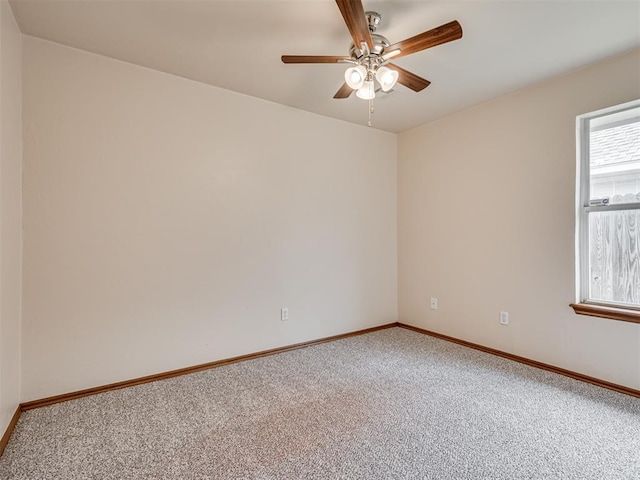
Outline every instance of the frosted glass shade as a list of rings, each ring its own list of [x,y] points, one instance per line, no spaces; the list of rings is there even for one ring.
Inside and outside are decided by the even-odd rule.
[[[379,83],[383,91],[388,91],[394,87],[398,79],[398,72],[383,66],[377,70],[375,75],[376,79]]]
[[[348,68],[345,72],[345,80],[349,87],[356,90],[361,88],[367,76],[367,71],[364,66],[360,65]]]
[[[357,97],[362,99],[369,100],[375,97],[375,89],[373,80],[367,80],[369,81],[364,81],[362,87],[358,89],[356,93]]]

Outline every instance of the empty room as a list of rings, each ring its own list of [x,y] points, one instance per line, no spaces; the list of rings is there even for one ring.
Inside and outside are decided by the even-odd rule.
[[[0,0],[0,479],[640,479],[640,0],[485,1],[345,0]]]

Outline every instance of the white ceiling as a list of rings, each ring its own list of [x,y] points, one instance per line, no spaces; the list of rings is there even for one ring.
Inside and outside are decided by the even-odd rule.
[[[283,65],[280,60],[281,54],[347,55],[351,39],[334,0],[11,0],[11,6],[23,33],[308,111],[363,125],[367,123],[367,102],[352,96],[345,100],[334,100],[332,96],[342,84],[345,64]],[[391,95],[375,100],[374,128],[394,132],[401,132],[545,79],[589,64],[640,45],[640,0],[468,1],[364,1],[364,9],[380,12],[383,19],[377,31],[394,43],[455,19],[462,23],[463,39],[397,59],[395,63],[431,81],[431,85],[419,94],[398,85]]]

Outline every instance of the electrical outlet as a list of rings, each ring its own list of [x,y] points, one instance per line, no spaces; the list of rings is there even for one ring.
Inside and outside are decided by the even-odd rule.
[[[431,297],[430,302],[430,308],[433,310],[437,310],[438,308],[438,299],[434,297]]]
[[[505,326],[509,325],[509,313],[504,311],[501,311],[500,313],[499,320],[500,324]]]
[[[288,308],[282,308],[281,311],[281,321],[288,321],[289,319],[289,315]]]

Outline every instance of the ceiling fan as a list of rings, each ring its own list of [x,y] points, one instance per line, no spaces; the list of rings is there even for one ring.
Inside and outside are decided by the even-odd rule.
[[[335,63],[346,63],[354,65],[345,71],[345,82],[332,98],[339,99],[348,98],[354,90],[359,98],[370,100],[375,97],[375,91],[390,91],[397,82],[416,92],[422,91],[431,82],[390,62],[394,58],[398,58],[461,38],[462,34],[461,25],[455,20],[402,41],[392,44],[383,36],[375,33],[381,17],[377,12],[365,12],[361,0],[335,0],[353,40],[349,50],[350,56],[325,56],[284,55],[280,58],[286,64]]]

